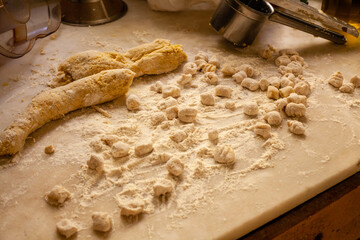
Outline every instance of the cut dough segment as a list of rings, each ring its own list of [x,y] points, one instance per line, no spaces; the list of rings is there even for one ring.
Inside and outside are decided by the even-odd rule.
[[[62,117],[67,113],[77,109],[110,101],[123,95],[127,92],[132,82],[135,73],[126,69],[115,69],[109,70],[84,78],[61,87],[45,91],[33,98],[30,104],[25,110],[5,131],[0,134],[0,155],[14,154],[22,148],[28,135],[48,122]]]
[[[66,238],[68,238],[72,236],[76,233],[78,232],[78,228],[77,224],[76,224],[71,220],[67,219],[63,219],[57,223],[56,226],[58,232]]]
[[[110,215],[108,213],[104,212],[95,212],[92,214],[93,228],[95,231],[106,232],[110,231],[112,227],[112,219]]]
[[[224,164],[231,164],[235,162],[235,154],[234,150],[230,146],[224,145],[220,145],[215,148],[214,159],[216,162]]]
[[[62,186],[60,185],[56,185],[51,191],[46,193],[45,195],[45,199],[50,205],[57,206],[57,207],[62,206],[65,202],[66,201],[70,199],[71,195],[69,191]]]
[[[179,176],[183,173],[184,169],[184,165],[182,161],[179,159],[172,159],[167,162],[166,167],[169,173],[175,176]]]

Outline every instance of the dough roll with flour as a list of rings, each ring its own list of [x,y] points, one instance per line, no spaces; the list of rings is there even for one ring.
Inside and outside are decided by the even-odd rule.
[[[9,127],[0,134],[0,155],[11,155],[17,153],[23,146],[28,135],[48,122],[62,117],[67,113],[75,110],[81,108],[99,104],[115,99],[127,93],[135,75],[133,71],[126,69],[115,69],[113,70],[107,70],[78,80],[63,86],[48,90],[41,93],[32,99],[31,103],[27,107]]]
[[[174,70],[187,59],[187,55],[183,50],[181,45],[172,45],[169,40],[163,39],[157,39],[152,42],[140,45],[130,49],[125,54],[121,54],[117,52],[101,52],[93,50],[77,53],[61,63],[58,69],[60,77],[54,79],[50,85],[54,87],[68,83],[100,72],[100,71],[112,69],[129,69],[136,73],[136,77],[144,75],[160,74],[170,72]]]

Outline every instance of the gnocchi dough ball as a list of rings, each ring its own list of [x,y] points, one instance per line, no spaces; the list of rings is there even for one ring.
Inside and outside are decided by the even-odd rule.
[[[269,124],[273,126],[274,125],[280,125],[282,120],[282,118],[279,112],[275,111],[270,111],[272,112],[268,112],[264,117],[264,118],[268,123]]]
[[[306,105],[307,101],[307,97],[303,95],[299,95],[296,93],[291,93],[287,98],[287,102],[289,103],[293,102],[291,103],[297,103],[297,104],[301,103],[305,105]]]
[[[178,108],[177,106],[173,106],[171,107],[166,109],[166,116],[168,120],[170,120],[174,119],[178,117]]]
[[[258,81],[254,79],[250,78],[246,78],[241,82],[241,86],[251,91],[255,91],[259,89],[259,85],[260,86]]]
[[[267,60],[268,58],[269,60],[272,56],[272,53],[270,49],[264,49],[262,50],[261,50],[259,54],[260,56],[261,57]]]
[[[207,62],[209,59],[208,54],[207,54],[204,52],[198,52],[195,56],[195,60],[201,59]]]
[[[213,65],[217,67],[217,69],[220,65],[220,63],[217,57],[216,56],[212,56],[209,60],[208,63]]]
[[[354,86],[355,87],[360,87],[360,77],[358,75],[354,75],[350,80],[350,84],[351,82]]]
[[[304,57],[303,59],[302,57],[298,55],[294,55],[290,57],[290,60],[295,62],[299,62],[302,66],[306,66],[305,65]]]
[[[148,140],[136,144],[135,149],[135,155],[139,157],[141,157],[150,153],[153,151],[153,143],[149,140]]]
[[[240,71],[242,71],[246,73],[247,77],[249,77],[250,78],[254,76],[255,72],[254,68],[251,66],[247,64],[242,65],[240,67]]]
[[[118,199],[118,204],[121,209],[121,213],[119,213],[123,216],[136,216],[140,214],[144,211],[145,204],[144,200],[141,199],[137,197],[129,199]]]
[[[306,81],[301,81],[296,84],[294,88],[294,92],[298,94],[299,95],[309,96],[311,92],[310,84]]]
[[[258,107],[257,103],[253,102],[248,102],[244,104],[243,109],[244,114],[248,115],[249,116],[255,116],[257,115],[259,110]]]
[[[260,123],[257,123],[254,127],[254,132],[255,134],[260,136],[264,138],[264,139],[268,139],[271,135],[271,126],[269,124],[258,122]]]
[[[300,117],[305,116],[306,110],[306,108],[304,104],[298,103],[300,104],[294,103],[288,103],[285,109],[285,112],[287,116],[292,117]]]
[[[197,65],[197,70],[200,71],[208,64],[207,61],[206,61],[202,59],[198,59],[193,62]]]
[[[104,169],[104,162],[103,158],[97,155],[92,154],[87,162],[87,165],[89,169],[99,172],[102,172]]]
[[[259,86],[262,91],[266,91],[267,90],[269,85],[270,85],[270,83],[266,78],[262,78],[259,82]]]
[[[44,152],[49,155],[53,154],[55,151],[54,147],[52,146],[54,145],[50,145],[46,147],[45,146]]]
[[[175,176],[179,176],[183,173],[184,169],[184,165],[182,161],[181,160],[176,158],[177,159],[170,159],[166,164],[166,168],[170,174],[174,175]]]
[[[214,158],[215,162],[223,164],[231,164],[235,162],[235,153],[232,147],[225,145],[220,145],[215,148]]]
[[[328,83],[331,85],[336,88],[340,88],[342,86],[344,78],[343,77],[343,76],[341,72],[337,72],[335,73],[328,79]]]
[[[235,110],[236,106],[235,107],[235,102],[233,101],[227,101],[225,104],[225,108],[231,110]]]
[[[218,138],[218,130],[214,129],[208,132],[208,139],[211,141],[216,141]]]
[[[208,63],[204,65],[201,70],[202,73],[215,72],[216,70],[216,66]]]
[[[160,197],[171,194],[174,190],[174,186],[172,182],[170,180],[166,179],[162,179],[157,181],[156,182],[153,187],[154,195],[156,197]]]
[[[155,82],[157,83],[151,85],[150,88],[150,90],[158,93],[162,93],[162,89],[163,85],[160,81]]]
[[[151,123],[153,126],[157,126],[158,125],[167,119],[167,118],[163,112],[155,112],[157,113],[153,113],[151,116]]]
[[[212,72],[207,72],[202,76],[201,80],[211,85],[216,85],[218,82],[218,75],[217,77],[216,73]]]
[[[164,86],[162,89],[162,94],[163,98],[171,97],[176,98],[180,97],[181,96],[181,92],[179,87],[175,86]]]
[[[277,100],[279,97],[279,91],[276,87],[272,86],[269,86],[267,90],[267,96],[268,98]]]
[[[182,86],[188,85],[192,80],[192,75],[190,74],[182,74],[180,78],[177,81],[178,84]]]
[[[45,199],[48,204],[58,207],[63,205],[65,202],[71,198],[71,194],[70,193],[67,189],[60,185],[57,185],[53,187],[51,191],[47,192],[45,195]]]
[[[92,228],[93,226],[93,230],[103,232],[107,232],[111,230],[112,226],[112,219],[110,215],[108,213],[104,212],[94,212],[92,215],[92,219],[93,223]]]
[[[277,99],[279,100],[275,101],[275,106],[276,104],[277,109],[281,111],[281,110],[285,110],[284,109],[287,105],[288,101],[285,99]]]
[[[232,91],[233,91],[231,87],[222,85],[219,85],[215,87],[215,95],[220,97],[231,98]]]
[[[294,89],[290,86],[286,86],[286,87],[280,89],[279,92],[279,93],[282,98],[286,98],[287,97],[292,93],[294,93]]]
[[[288,120],[287,122],[288,128],[290,132],[297,135],[301,135],[305,134],[305,128],[304,124],[298,121],[294,120]]]
[[[160,101],[158,105],[157,104],[158,109],[163,111],[164,110],[170,107],[178,104],[177,100],[172,97],[170,97],[162,101]]]
[[[170,135],[170,139],[175,142],[177,143],[181,142],[186,139],[188,135],[187,134],[185,131],[181,130],[178,130],[174,132]]]
[[[132,94],[128,96],[126,100],[126,105],[128,109],[128,110],[133,111],[139,110],[140,108],[140,100],[138,96]]]
[[[204,93],[200,94],[200,100],[203,105],[210,106],[214,106],[215,104],[215,99],[213,95],[209,93]]]
[[[241,70],[242,71],[240,71],[236,73],[232,76],[234,78],[237,83],[241,84],[241,83],[247,76],[246,72],[245,72]]]
[[[78,232],[78,228],[77,224],[75,224],[72,220],[68,219],[62,219],[56,224],[56,228],[59,233],[60,234],[66,238],[69,238]]]
[[[187,123],[191,123],[195,121],[197,114],[197,110],[195,108],[189,107],[186,107],[179,109],[178,113],[178,117],[180,121]]]
[[[114,143],[111,148],[111,153],[113,157],[118,158],[124,157],[128,155],[129,153],[130,147],[126,144],[122,142],[119,141],[119,142]]]
[[[221,73],[222,72],[224,76],[230,76],[234,75],[237,71],[236,68],[229,63],[225,63],[221,69]]]
[[[192,75],[196,74],[198,67],[196,64],[197,63],[191,62],[189,62],[185,64],[183,68],[183,73],[187,75],[189,74]]]
[[[273,87],[279,88],[281,83],[281,81],[279,77],[273,76],[274,77],[270,77],[268,80],[270,84],[270,86],[275,86]]]
[[[289,86],[294,87],[294,85],[295,85],[293,81],[292,82],[289,78],[285,77],[282,77],[280,80],[280,88],[283,88]]]
[[[282,55],[280,56],[277,58],[276,58],[275,62],[276,66],[287,66],[290,62],[291,64],[291,59],[286,55]]]
[[[345,93],[352,93],[354,90],[354,84],[350,83],[344,83],[339,89],[340,92]]]

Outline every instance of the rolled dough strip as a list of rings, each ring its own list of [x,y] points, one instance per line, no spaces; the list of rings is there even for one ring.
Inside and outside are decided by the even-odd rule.
[[[5,131],[0,134],[0,155],[11,155],[17,153],[23,146],[28,135],[48,122],[62,117],[67,113],[77,109],[107,102],[127,93],[134,77],[135,73],[127,69],[116,69],[103,71],[97,74],[89,76],[60,87],[45,91],[34,97],[29,105],[25,110]]]
[[[93,50],[77,53],[60,64],[59,69],[59,78],[54,79],[50,85],[54,87],[68,83],[100,72],[104,70],[115,69],[129,69],[135,72],[137,77],[146,74],[160,74],[169,72],[174,70],[188,58],[180,45],[172,45],[169,40],[161,39],[157,39],[150,43],[140,45],[129,50],[124,55],[116,52],[101,52]]]

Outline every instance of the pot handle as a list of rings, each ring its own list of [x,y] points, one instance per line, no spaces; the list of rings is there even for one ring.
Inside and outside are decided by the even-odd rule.
[[[268,20],[275,22],[291,27],[295,28],[302,31],[309,33],[317,37],[320,37],[331,41],[337,44],[344,44],[347,42],[346,38],[342,34],[326,29],[322,27],[306,21],[293,15],[288,14],[282,11],[280,11],[274,7],[275,10],[273,14],[269,16]]]

